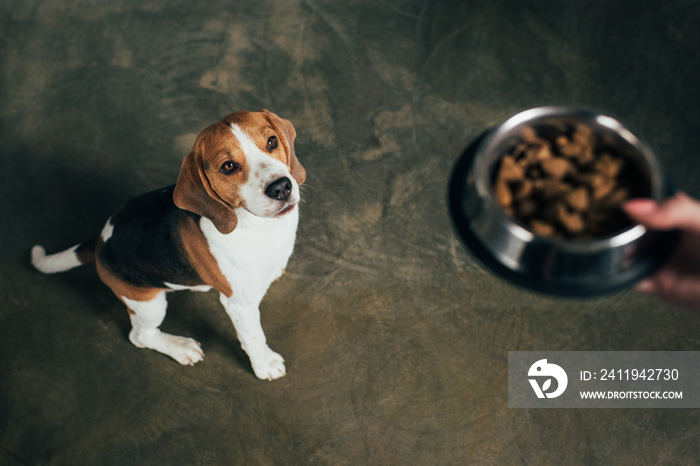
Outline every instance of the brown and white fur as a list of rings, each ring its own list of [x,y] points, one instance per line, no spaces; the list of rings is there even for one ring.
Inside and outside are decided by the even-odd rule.
[[[268,347],[260,320],[259,305],[271,283],[282,274],[293,251],[298,221],[299,186],[304,182],[306,175],[294,152],[295,131],[291,123],[266,110],[258,112],[239,112],[231,114],[199,133],[191,152],[184,158],[176,185],[133,198],[113,214],[97,237],[59,253],[47,255],[43,247],[37,245],[32,250],[32,264],[43,273],[61,272],[94,260],[100,278],[127,307],[132,326],[128,339],[137,347],[154,349],[171,357],[180,363],[192,365],[204,359],[200,344],[191,338],[171,335],[158,330],[166,314],[168,292],[179,290],[207,291],[213,288],[220,293],[220,300],[233,323],[242,347],[249,357],[257,378],[271,380],[284,376],[286,372],[283,358]]]

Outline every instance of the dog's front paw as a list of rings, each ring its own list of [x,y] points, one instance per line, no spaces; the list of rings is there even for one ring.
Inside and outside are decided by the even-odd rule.
[[[256,377],[262,380],[272,380],[280,378],[286,375],[286,370],[284,360],[281,355],[273,351],[268,347],[266,350],[251,358],[251,363]]]

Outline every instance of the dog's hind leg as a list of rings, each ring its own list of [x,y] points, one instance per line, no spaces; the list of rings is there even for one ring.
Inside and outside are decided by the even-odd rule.
[[[122,297],[122,301],[127,305],[132,326],[129,336],[130,341],[139,348],[147,348],[155,350],[171,357],[181,364],[186,365],[193,365],[203,359],[204,355],[198,342],[190,338],[172,335],[161,332],[159,328],[166,314],[167,303],[165,291],[161,291],[148,301],[138,301]]]

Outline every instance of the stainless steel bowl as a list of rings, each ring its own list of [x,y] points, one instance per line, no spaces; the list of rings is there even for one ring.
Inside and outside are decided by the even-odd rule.
[[[672,190],[652,150],[617,120],[590,110],[567,107],[542,107],[528,110],[513,116],[497,127],[489,130],[465,150],[456,165],[451,179],[449,197],[450,212],[457,231],[473,254],[498,275],[516,284],[532,290],[554,295],[584,297],[609,293],[628,286],[650,274],[662,263],[675,243],[676,232],[647,230],[643,225],[634,224],[609,236],[586,240],[545,237],[536,235],[525,226],[506,214],[494,199],[492,180],[499,160],[527,126],[585,123],[590,126],[598,137],[604,138],[631,159],[646,184],[649,197],[659,201],[669,196]]]

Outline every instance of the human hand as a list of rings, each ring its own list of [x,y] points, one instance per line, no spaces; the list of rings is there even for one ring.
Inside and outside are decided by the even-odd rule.
[[[629,217],[650,229],[667,230],[676,228],[680,230],[679,243],[663,266],[652,276],[638,283],[637,290],[657,296],[667,301],[700,313],[700,202],[683,193],[680,193],[660,204],[650,199],[634,199],[626,202],[623,207]]]

